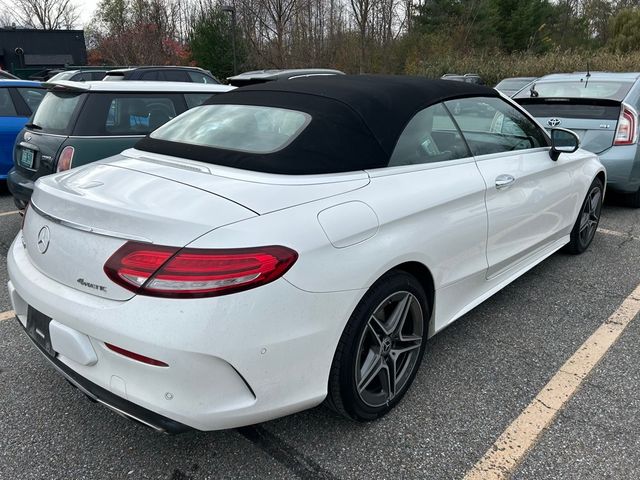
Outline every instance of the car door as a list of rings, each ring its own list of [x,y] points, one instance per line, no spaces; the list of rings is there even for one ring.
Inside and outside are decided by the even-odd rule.
[[[16,106],[14,99],[9,88],[0,88],[0,179],[6,178],[7,174],[13,163],[13,148],[15,141],[17,135],[24,125],[27,119],[28,115],[21,110],[22,105]]]
[[[387,167],[368,171],[371,177],[371,191],[370,204],[378,217],[381,226],[378,238],[387,237],[390,251],[411,251],[430,269],[438,295],[431,327],[436,331],[469,310],[471,303],[484,292],[487,263],[486,257],[487,221],[485,201],[485,183],[463,138],[443,104],[436,104],[418,112],[407,125],[398,140]]]
[[[501,98],[486,97],[480,102],[476,99],[465,99],[447,102],[476,160],[477,165],[486,183],[486,201],[488,220],[487,251],[487,278],[491,279],[527,264],[552,252],[569,232],[575,220],[574,216],[580,199],[577,190],[572,185],[575,157],[561,156],[556,162],[549,157],[550,143],[548,137],[540,127],[520,110]]]

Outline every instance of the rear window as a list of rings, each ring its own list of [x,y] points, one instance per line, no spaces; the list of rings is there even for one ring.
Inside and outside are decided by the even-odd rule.
[[[208,100],[215,94],[207,92],[205,93],[186,93],[185,98],[187,105],[189,109],[202,105],[206,101]]]
[[[69,135],[71,131],[74,115],[86,94],[75,92],[58,92],[50,91],[45,96],[35,112],[32,122],[39,127],[44,132],[49,133]]]
[[[515,98],[527,98],[531,97],[544,98],[584,98],[607,99],[621,101],[626,97],[634,82],[610,81],[573,81],[555,82],[547,82],[535,83],[533,86],[538,95],[532,95],[529,89],[518,94]]]
[[[532,82],[528,79],[523,80],[519,79],[513,79],[511,80],[504,80],[497,84],[495,88],[499,90],[501,89],[513,91],[511,90],[519,90],[523,87]]]
[[[194,108],[155,131],[149,136],[154,139],[229,150],[261,154],[272,153],[287,147],[305,128],[312,118],[309,114],[293,110],[263,106],[239,105],[207,105]]]
[[[144,136],[175,117],[184,109],[184,100],[179,93],[91,93],[83,108],[74,134],[84,136]]]
[[[561,103],[555,100],[554,102],[536,103],[522,103],[522,106],[533,116],[537,118],[555,117],[583,119],[599,119],[618,120],[620,113],[620,105],[602,105],[572,102],[568,103]]]

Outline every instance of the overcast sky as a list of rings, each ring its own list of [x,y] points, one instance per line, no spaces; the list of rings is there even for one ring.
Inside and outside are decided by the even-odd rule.
[[[80,13],[80,26],[83,27],[90,21],[96,9],[99,0],[80,0],[76,2],[78,6]]]

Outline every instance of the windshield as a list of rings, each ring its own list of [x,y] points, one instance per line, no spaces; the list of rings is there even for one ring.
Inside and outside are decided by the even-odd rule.
[[[31,122],[44,132],[49,133],[69,135],[71,130],[74,114],[79,103],[85,94],[74,92],[54,92],[50,91],[45,96],[35,113]]]
[[[547,82],[542,82],[534,83],[531,88],[538,93],[532,95],[529,88],[517,94],[515,98],[527,98],[531,97],[548,98],[585,98],[608,99],[621,101],[626,97],[634,82],[613,81],[573,80],[571,81]]]
[[[55,75],[48,80],[49,82],[53,82],[63,80],[68,80],[77,72],[73,71],[64,71],[66,72],[61,72]]]
[[[509,79],[501,81],[495,88],[499,90],[501,89],[508,90],[519,90],[523,87],[530,83],[531,83],[532,79]]]
[[[155,139],[229,150],[261,154],[272,153],[282,149],[292,142],[309,123],[312,118],[307,113],[274,107],[242,105],[207,105],[194,108],[161,127],[149,136]]]

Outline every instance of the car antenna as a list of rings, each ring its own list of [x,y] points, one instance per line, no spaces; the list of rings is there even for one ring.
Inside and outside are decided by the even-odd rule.
[[[532,97],[534,98],[539,96],[539,92],[537,92],[535,88],[536,84],[534,82],[531,86],[530,91],[530,97]]]

